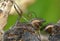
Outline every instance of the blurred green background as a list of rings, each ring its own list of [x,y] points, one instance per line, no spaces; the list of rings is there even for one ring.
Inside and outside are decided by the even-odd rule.
[[[27,9],[30,11],[34,11],[40,19],[41,18],[42,18],[46,20],[46,23],[50,23],[51,22],[56,23],[60,18],[60,0],[36,0],[36,3],[32,5]],[[9,15],[8,20],[8,22],[4,30],[5,30],[12,26],[16,21],[18,16],[16,15]]]

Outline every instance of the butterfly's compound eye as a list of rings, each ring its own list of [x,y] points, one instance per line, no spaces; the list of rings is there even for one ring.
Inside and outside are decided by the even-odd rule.
[[[49,33],[53,33],[52,32],[54,25],[50,24],[52,25],[47,25],[44,30]]]

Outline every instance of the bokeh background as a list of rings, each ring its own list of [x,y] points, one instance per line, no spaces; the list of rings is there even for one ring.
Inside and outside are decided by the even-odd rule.
[[[60,0],[36,0],[36,2],[32,5],[28,7],[28,11],[34,11],[39,18],[42,18],[46,20],[46,24],[49,23],[56,23],[60,18]],[[7,24],[4,30],[8,30],[10,26],[11,27],[14,23],[15,24],[16,21],[18,17],[18,15],[9,15]],[[20,20],[25,21],[23,18]],[[27,18],[25,14],[24,16]]]

